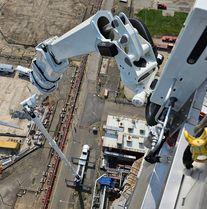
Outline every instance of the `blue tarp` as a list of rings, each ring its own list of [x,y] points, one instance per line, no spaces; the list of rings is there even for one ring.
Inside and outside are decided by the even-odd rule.
[[[101,185],[103,186],[107,186],[112,187],[113,179],[109,177],[101,177],[97,182]]]

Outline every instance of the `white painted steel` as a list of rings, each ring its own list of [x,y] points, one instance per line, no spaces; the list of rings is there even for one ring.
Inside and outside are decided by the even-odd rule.
[[[151,100],[152,102],[160,105],[164,105],[164,100],[167,94],[168,90],[174,79],[176,80],[173,91],[171,94],[172,97],[176,97],[178,100],[175,105],[175,110],[178,111],[184,104],[193,93],[204,81],[207,77],[207,48],[205,48],[203,52],[195,64],[188,64],[187,60],[190,54],[200,37],[203,32],[207,26],[207,5],[205,0],[197,0],[192,10],[189,14],[187,19],[176,42],[175,46],[169,59],[163,70],[161,77],[155,90],[152,95]]]
[[[115,45],[119,53],[114,57],[120,71],[120,75],[124,85],[130,89],[133,93],[133,97],[132,101],[136,106],[140,106],[144,105],[146,98],[151,92],[149,87],[157,71],[157,61],[151,46],[146,40],[139,35],[137,30],[132,25],[124,13],[120,13],[119,16],[115,16],[113,17],[111,13],[107,11],[99,11],[93,16],[60,37],[54,37],[44,41],[36,47],[37,55],[32,64],[33,71],[30,77],[33,84],[43,93],[49,93],[53,91],[57,88],[59,79],[60,79],[63,73],[68,67],[69,64],[68,59],[69,58],[86,54],[93,52],[99,52],[98,45],[100,43],[110,43]],[[100,18],[105,18],[109,23],[102,29],[110,30],[114,35],[113,40],[105,36],[100,28],[99,23]],[[143,57],[146,61],[146,66],[142,67],[134,64],[134,61],[138,61]],[[125,18],[125,23],[120,19]],[[115,22],[113,25],[111,21]]]

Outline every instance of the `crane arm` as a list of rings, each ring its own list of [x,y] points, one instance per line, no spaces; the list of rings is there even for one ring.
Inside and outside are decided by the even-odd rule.
[[[49,133],[46,129],[42,123],[40,118],[35,114],[34,109],[36,106],[36,95],[32,95],[32,96],[25,100],[21,102],[21,104],[25,112],[29,115],[31,119],[36,125],[48,142],[51,147],[55,150],[60,158],[65,164],[72,172],[72,175],[76,178],[74,179],[78,181],[80,178],[80,177],[71,163],[64,154],[57,144],[55,140],[51,137]]]
[[[125,86],[133,92],[133,100],[134,104],[140,106],[144,104],[146,96],[149,90],[149,86],[153,80],[158,67],[157,58],[150,43],[141,36],[131,23],[124,13],[120,13],[119,16],[113,16],[109,11],[100,11],[91,17],[60,37],[54,37],[44,41],[37,46],[36,49],[37,54],[32,63],[33,70],[30,77],[33,84],[38,88],[40,92],[49,93],[55,90],[63,73],[68,67],[69,63],[68,58],[70,58],[94,52],[98,52],[103,56],[114,57],[120,71],[121,80]]]

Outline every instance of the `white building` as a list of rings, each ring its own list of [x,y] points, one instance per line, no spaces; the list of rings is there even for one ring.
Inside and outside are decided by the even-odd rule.
[[[106,125],[104,126],[105,134],[102,138],[102,142],[103,152],[104,156],[118,157],[124,159],[135,160],[140,154],[144,154],[146,152],[146,148],[144,146],[144,139],[149,136],[149,131],[148,126],[147,126],[145,121],[128,118],[124,117],[108,115]]]

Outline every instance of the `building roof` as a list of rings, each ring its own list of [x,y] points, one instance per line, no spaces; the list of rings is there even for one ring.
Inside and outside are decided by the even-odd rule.
[[[103,141],[103,147],[107,147],[111,148],[120,149],[136,152],[140,152],[143,153],[147,150],[144,146],[144,138],[148,137],[149,132],[148,128],[145,122],[146,121],[130,119],[130,118],[116,116],[108,115],[106,124],[104,127],[105,131],[105,135],[102,137]]]
[[[1,64],[0,62],[0,68],[11,69],[13,69],[13,66],[9,64]]]
[[[0,148],[13,149],[19,149],[20,144],[17,142],[8,141],[4,141],[0,140]]]

